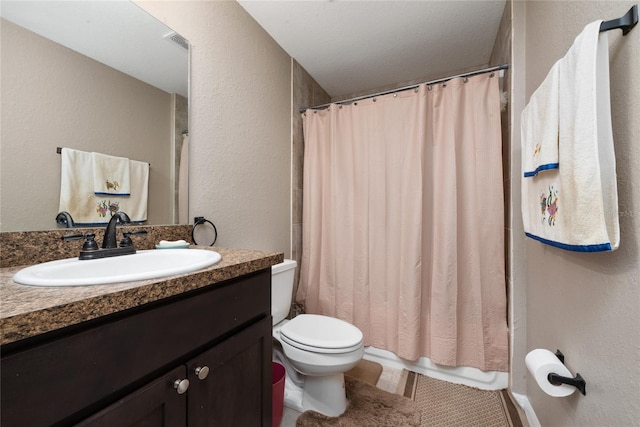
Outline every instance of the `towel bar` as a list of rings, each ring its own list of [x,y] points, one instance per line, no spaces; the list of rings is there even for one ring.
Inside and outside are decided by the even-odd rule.
[[[626,14],[620,18],[603,22],[600,27],[600,32],[603,32],[615,29],[622,29],[623,35],[628,34],[631,30],[638,22],[638,4],[632,6]]]
[[[62,152],[62,147],[57,147],[56,149],[56,153],[59,154],[63,153]],[[147,163],[149,164],[149,167],[151,167],[151,163]]]

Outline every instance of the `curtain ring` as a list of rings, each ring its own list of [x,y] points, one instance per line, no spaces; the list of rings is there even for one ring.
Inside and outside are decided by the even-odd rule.
[[[447,82],[445,82],[441,85],[444,87],[448,86],[447,85]]]
[[[417,87],[414,89],[414,93],[418,93],[419,89],[419,87]]]
[[[492,72],[491,71],[490,78],[493,78],[495,74],[496,73]]]
[[[373,99],[373,102],[376,102],[377,100],[377,99],[375,96]]]
[[[338,108],[341,109],[344,107],[341,105],[339,105]]]
[[[430,91],[433,89],[432,85],[427,85],[427,90]]]
[[[464,83],[467,83],[469,80],[468,76],[465,76],[463,80]]]
[[[393,96],[395,98],[397,98],[398,94],[397,96],[397,93],[394,93]]]
[[[197,246],[199,244],[198,243],[195,238],[195,231],[197,227],[206,223],[210,224],[213,229],[214,235],[213,241],[208,245],[212,247],[215,243],[217,239],[218,233],[217,234],[217,229],[213,223],[203,217],[197,217],[195,218],[194,219],[194,223],[191,234],[192,240]]]
[[[356,106],[359,104],[356,102],[354,102],[353,105]]]

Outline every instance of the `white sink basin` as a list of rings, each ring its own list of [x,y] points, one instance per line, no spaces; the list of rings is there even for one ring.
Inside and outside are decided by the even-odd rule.
[[[163,249],[161,250],[142,250],[134,254],[91,260],[81,260],[74,258],[53,261],[27,267],[17,272],[13,277],[14,282],[25,285],[42,286],[71,286],[94,285],[143,280],[165,277],[195,271],[215,264],[221,260],[221,255],[214,251],[199,249]]]

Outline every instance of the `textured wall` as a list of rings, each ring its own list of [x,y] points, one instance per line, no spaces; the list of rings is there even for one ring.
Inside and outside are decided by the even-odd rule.
[[[2,176],[1,231],[44,230],[56,228],[55,218],[59,205],[60,173],[60,155],[56,154],[56,147],[65,147],[88,151],[94,151],[151,163],[149,186],[148,224],[172,224],[172,190],[170,184],[171,130],[171,98],[169,94],[24,29],[8,21],[2,20],[2,81],[1,172]]]
[[[253,19],[235,1],[135,1],[144,9],[188,39],[191,43],[190,90],[190,164],[189,207],[190,217],[203,216],[215,223],[219,233],[217,245],[283,252],[289,258],[291,245],[291,64],[289,57]]]
[[[640,68],[640,29],[636,28],[624,38],[619,30],[609,32],[611,102],[617,166],[621,240],[620,249],[610,253],[573,253],[546,246],[521,236],[524,242],[526,271],[526,329],[527,351],[536,348],[561,349],[565,355],[568,368],[573,372],[579,372],[587,382],[587,396],[576,393],[566,398],[552,398],[542,392],[530,375],[527,382],[527,395],[542,426],[626,426],[639,425],[640,405],[640,309],[640,271],[639,260],[640,226],[640,143],[640,86],[637,81]],[[527,101],[556,60],[563,56],[586,24],[598,19],[620,18],[636,1],[627,1],[552,2],[542,1],[515,2],[516,10],[514,47],[515,63],[525,65],[513,79],[524,78],[524,86],[518,89],[520,95]],[[511,179],[518,180],[521,173],[515,168]],[[514,201],[514,209],[519,212],[519,207]]]

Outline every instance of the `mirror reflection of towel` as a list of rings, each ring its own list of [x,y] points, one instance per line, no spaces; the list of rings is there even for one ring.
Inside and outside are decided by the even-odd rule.
[[[130,177],[129,158],[111,156],[95,152],[92,153],[94,194],[99,195],[104,195],[127,196],[131,195],[130,188]]]
[[[189,223],[188,206],[188,194],[189,184],[188,180],[189,164],[189,136],[185,135],[183,138],[183,143],[182,145],[179,169],[178,202],[179,209],[178,210],[178,218],[180,224],[184,224]]]
[[[61,181],[59,211],[68,211],[77,225],[89,225],[106,224],[110,219],[113,213],[120,211],[127,213],[133,222],[145,222],[147,217],[148,183],[149,167],[148,163],[136,161],[129,161],[131,190],[133,196],[122,196],[98,195],[94,194],[93,175],[93,157],[91,153],[70,149],[64,147],[61,151]]]
[[[130,160],[129,163],[131,183],[131,196],[125,199],[123,210],[130,215],[129,216],[133,222],[137,222],[146,221],[147,217],[148,192],[149,170],[149,164],[145,162]]]

